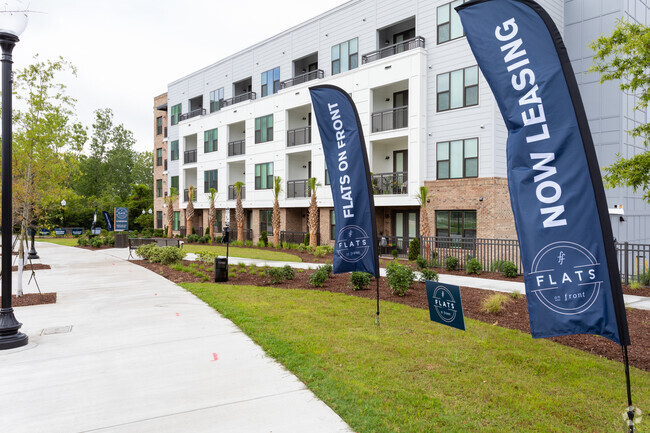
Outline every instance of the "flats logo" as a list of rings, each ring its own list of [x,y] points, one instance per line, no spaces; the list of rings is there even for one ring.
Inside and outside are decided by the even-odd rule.
[[[445,286],[437,286],[434,291],[432,296],[434,308],[439,317],[445,322],[450,323],[454,321],[458,311],[456,307],[456,301],[450,291]]]
[[[598,280],[598,270],[600,266],[593,254],[581,245],[566,241],[559,241],[546,246],[534,258],[530,273],[527,277],[528,282],[532,282],[533,289],[532,291],[544,306],[558,314],[569,315],[579,314],[589,309],[598,297],[602,282]]]
[[[361,227],[354,225],[348,225],[341,229],[337,237],[337,252],[341,259],[350,263],[354,263],[363,259],[370,250],[372,243],[368,235]]]

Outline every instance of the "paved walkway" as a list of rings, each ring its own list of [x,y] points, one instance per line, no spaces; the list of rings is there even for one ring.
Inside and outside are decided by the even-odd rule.
[[[125,250],[104,250],[96,252],[37,242],[37,249],[43,263],[49,264],[53,269],[37,271],[38,283],[44,292],[58,292],[57,304],[15,308],[15,313],[30,341],[28,346],[0,352],[0,424],[2,431],[15,433],[127,432],[258,432],[262,433],[297,432],[350,432],[349,427],[294,376],[270,358],[240,330],[198,299],[173,283],[118,256]],[[25,288],[26,293],[37,291],[33,283]]]

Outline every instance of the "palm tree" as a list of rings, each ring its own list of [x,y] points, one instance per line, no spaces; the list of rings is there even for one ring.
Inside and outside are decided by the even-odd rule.
[[[416,197],[420,205],[420,236],[421,234],[420,245],[421,253],[423,257],[428,257],[427,250],[428,252],[428,244],[422,243],[422,238],[430,236],[430,231],[428,215],[427,206],[426,208],[429,190],[427,186],[421,186],[419,193]]]
[[[318,209],[316,195],[316,189],[320,184],[314,176],[308,180],[308,185],[311,192],[311,200],[308,213],[308,227],[310,235],[310,246],[316,249],[317,243],[318,221]]]
[[[234,182],[234,188],[236,192],[236,209],[235,216],[237,227],[237,240],[243,242],[244,240],[243,230],[244,218],[244,212],[242,203],[241,192],[244,183],[240,181]]]
[[[273,235],[273,244],[276,246],[280,244],[280,233],[281,219],[279,203],[279,195],[281,191],[281,178],[278,176],[274,176],[274,186],[273,191],[274,199],[272,219]]]
[[[186,237],[192,234],[193,223],[194,209],[193,201],[194,191],[194,186],[190,185],[188,188],[188,204],[186,210]]]
[[[176,188],[172,187],[171,186],[169,195],[165,199],[167,206],[167,237],[172,239],[173,235],[174,208],[174,203],[178,195]]]
[[[208,197],[210,205],[209,212],[209,235],[212,242],[214,241],[214,226],[216,219],[215,198],[216,200],[217,190],[214,188],[210,188],[209,191]]]

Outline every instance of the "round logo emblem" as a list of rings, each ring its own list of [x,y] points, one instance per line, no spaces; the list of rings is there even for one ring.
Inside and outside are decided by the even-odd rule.
[[[352,263],[357,262],[363,259],[369,251],[372,244],[370,239],[366,232],[361,227],[354,225],[348,225],[341,229],[337,237],[337,252],[341,259],[347,262]]]
[[[574,315],[582,313],[591,307],[598,297],[602,282],[599,278],[599,269],[600,265],[593,254],[581,245],[567,241],[559,241],[546,246],[534,258],[528,278],[532,281],[534,289],[532,291],[542,304],[556,313],[566,315]]]
[[[117,218],[122,219],[128,218],[128,209],[126,208],[116,208],[116,214]]]
[[[448,323],[453,322],[456,317],[457,312],[456,307],[456,301],[450,291],[445,286],[437,286],[433,293],[433,297],[434,307],[439,317],[444,321]]]

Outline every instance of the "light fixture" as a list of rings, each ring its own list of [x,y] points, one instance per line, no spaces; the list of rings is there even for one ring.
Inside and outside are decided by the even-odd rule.
[[[625,222],[625,218],[622,216],[620,216],[619,219],[620,222]]]
[[[428,197],[427,199],[427,203],[430,203],[430,199]]]
[[[390,101],[390,98],[386,98],[385,101],[388,102]]]
[[[28,22],[27,6],[22,0],[8,0],[3,2],[4,7],[0,6],[0,46],[2,50],[2,86],[2,151],[2,219],[1,223],[2,229],[2,278],[0,320],[0,350],[10,349],[28,345],[28,336],[18,331],[22,325],[15,317],[12,306],[12,251],[13,247],[12,236],[12,195],[12,83],[11,79],[12,69],[12,52]]]
[[[302,119],[302,120],[306,120],[307,118],[303,116]]]
[[[303,170],[304,169],[308,167],[305,165],[302,166]]]
[[[389,45],[390,43],[390,41],[389,40],[385,40],[385,45]]]
[[[144,209],[142,211],[142,215],[146,215],[144,214],[146,213]]]
[[[387,155],[385,158],[385,160],[389,160],[390,158],[391,157]]]
[[[479,200],[481,203],[483,201],[483,197],[480,197]]]

